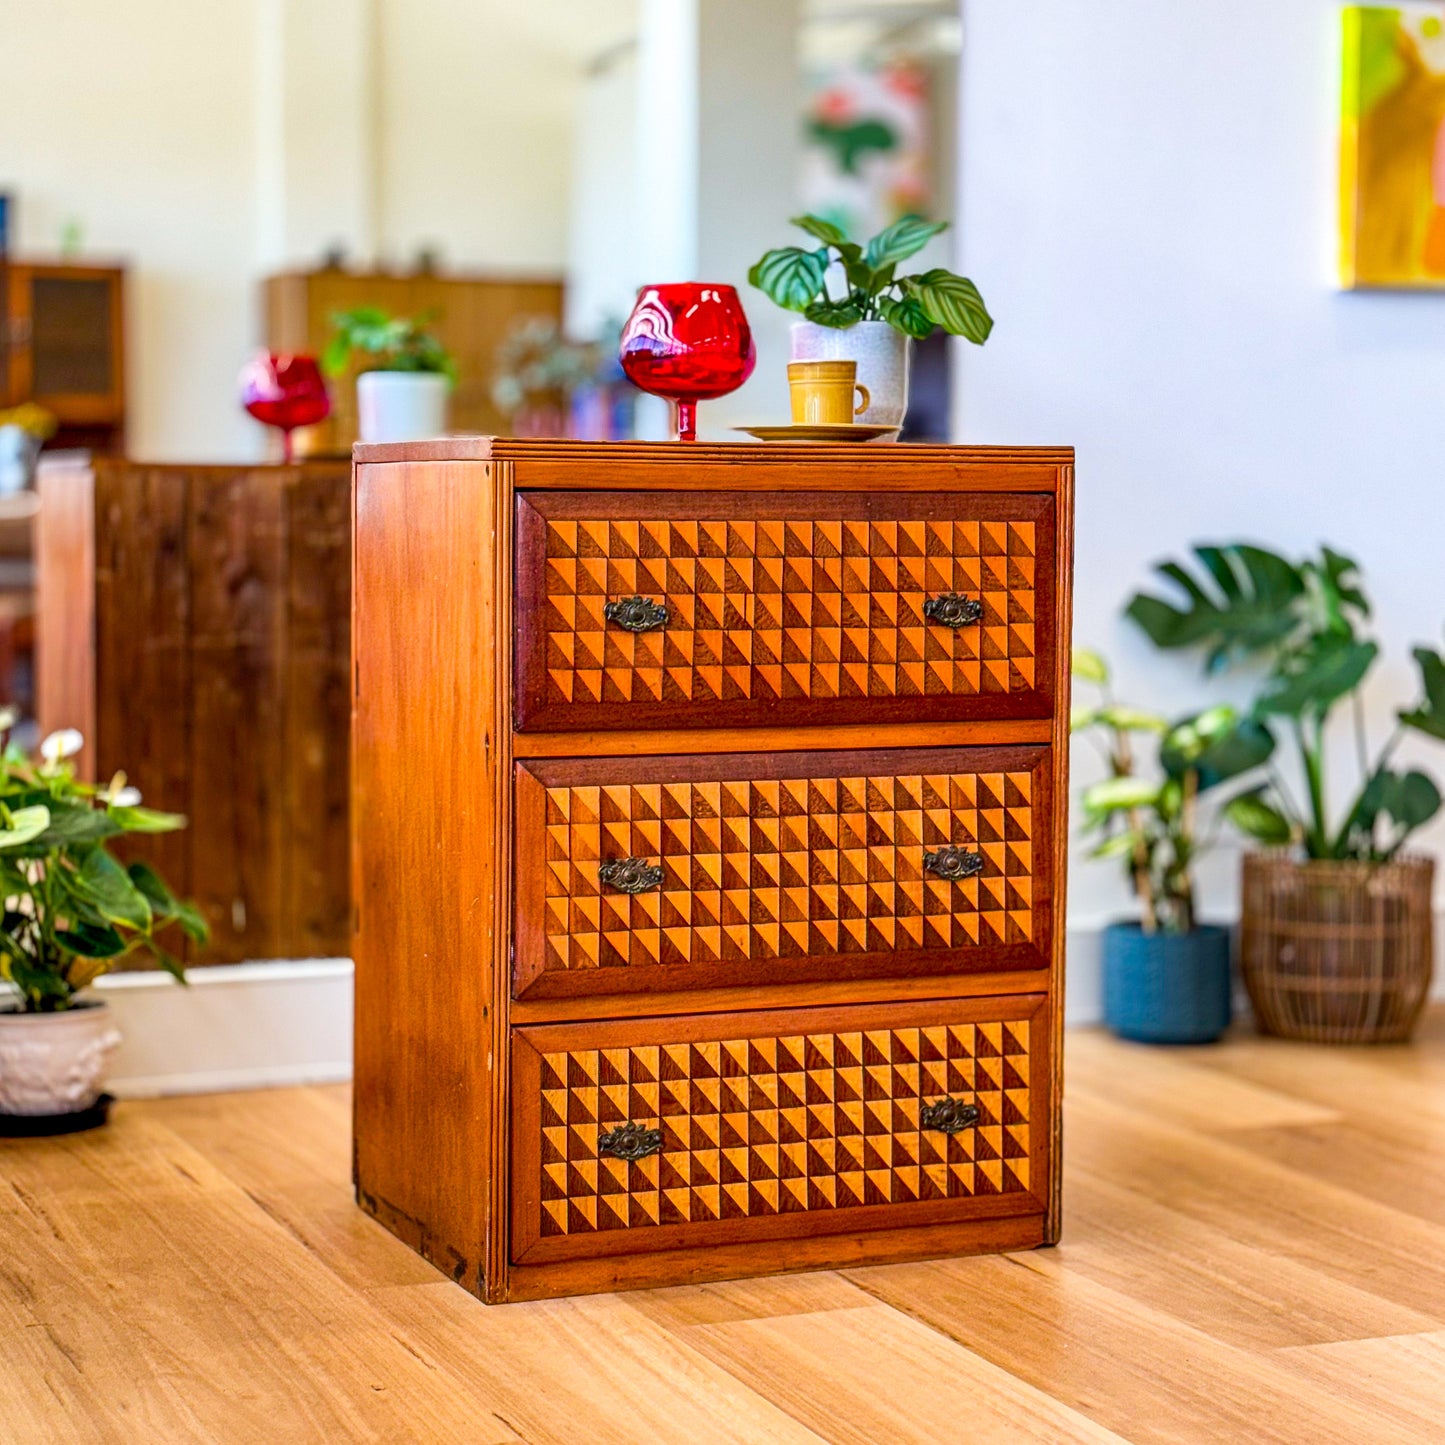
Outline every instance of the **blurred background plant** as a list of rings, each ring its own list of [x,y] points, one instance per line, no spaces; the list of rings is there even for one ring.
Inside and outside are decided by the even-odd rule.
[[[322,356],[322,368],[333,377],[342,376],[354,355],[359,361],[358,370],[431,373],[443,375],[454,385],[457,379],[456,362],[429,327],[436,313],[427,312],[412,318],[391,316],[379,307],[359,307],[331,316],[334,333]]]
[[[520,323],[498,349],[492,389],[493,404],[508,417],[518,436],[563,436],[588,440],[613,440],[632,436],[636,392],[624,375],[617,355],[623,323],[613,317],[605,321],[594,339],[578,340],[567,337],[553,318],[531,318]]]
[[[1188,933],[1197,926],[1193,864],[1217,839],[1218,815],[1207,833],[1201,831],[1199,796],[1266,763],[1275,745],[1267,729],[1230,706],[1217,706],[1172,723],[1160,715],[1118,702],[1113,695],[1110,669],[1100,653],[1076,648],[1073,653],[1073,677],[1097,690],[1097,703],[1074,707],[1070,729],[1098,743],[1110,775],[1082,792],[1083,834],[1097,836],[1089,857],[1120,860],[1140,907],[1143,932]],[[1153,760],[1140,759],[1141,743],[1157,749]]]
[[[1397,712],[1396,725],[1382,748],[1371,756],[1361,689],[1380,652],[1378,644],[1362,632],[1372,613],[1355,561],[1324,546],[1317,557],[1295,562],[1257,545],[1194,546],[1194,569],[1169,560],[1155,568],[1179,590],[1175,600],[1140,592],[1125,610],[1159,648],[1202,650],[1206,675],[1251,662],[1264,668],[1250,715],[1253,726],[1273,734],[1281,728],[1292,738],[1302,786],[1296,794],[1278,770],[1228,804],[1225,815],[1246,834],[1264,845],[1297,844],[1311,860],[1385,861],[1394,857],[1411,834],[1439,812],[1442,794],[1432,777],[1417,769],[1395,770],[1389,763],[1408,730],[1445,740],[1445,658],[1424,645],[1413,650],[1424,695],[1414,708]],[[1326,792],[1328,727],[1338,707],[1348,702],[1360,777],[1357,791],[1343,812],[1331,814]]]

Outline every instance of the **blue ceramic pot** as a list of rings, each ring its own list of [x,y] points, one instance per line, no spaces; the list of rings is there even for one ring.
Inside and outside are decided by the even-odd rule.
[[[1106,1024],[1121,1037],[1147,1043],[1199,1044],[1216,1041],[1229,1026],[1231,1014],[1230,930],[1216,925],[1202,925],[1187,934],[1145,934],[1137,921],[1108,925],[1103,940],[1104,1006]]]

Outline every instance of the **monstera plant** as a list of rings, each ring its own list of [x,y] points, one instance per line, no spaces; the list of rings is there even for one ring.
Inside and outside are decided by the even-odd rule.
[[[1139,593],[1126,612],[1160,648],[1196,651],[1208,675],[1249,666],[1257,679],[1252,719],[1287,745],[1275,758],[1294,756],[1295,774],[1272,764],[1263,780],[1231,799],[1225,814],[1259,844],[1290,851],[1283,856],[1248,855],[1245,861],[1242,963],[1258,1017],[1267,1029],[1297,1037],[1347,1040],[1407,1037],[1423,1004],[1431,968],[1430,911],[1433,860],[1405,855],[1402,846],[1441,810],[1441,788],[1426,771],[1396,763],[1398,745],[1409,735],[1445,740],[1445,657],[1427,645],[1413,649],[1421,690],[1413,705],[1396,710],[1389,736],[1373,747],[1367,731],[1362,691],[1381,651],[1368,630],[1371,610],[1356,562],[1331,548],[1295,561],[1259,545],[1196,545],[1191,563],[1163,562],[1156,570],[1171,586],[1165,594]],[[1329,805],[1330,750],[1351,733],[1359,776],[1342,806]]]

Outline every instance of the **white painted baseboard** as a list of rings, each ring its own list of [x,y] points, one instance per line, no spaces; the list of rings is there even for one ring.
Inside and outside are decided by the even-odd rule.
[[[121,974],[102,979],[97,986],[115,1010],[125,1040],[116,1056],[111,1087],[118,1096],[138,1097],[344,1081],[351,1075],[352,1005],[352,964],[348,958],[248,963],[192,970],[192,986],[184,989],[162,973]],[[1100,1023],[1102,1015],[1101,920],[1085,920],[1069,926],[1065,1019],[1070,1027]],[[1445,999],[1445,970],[1438,970],[1432,996]]]
[[[110,1090],[120,1097],[144,1097],[349,1080],[352,1056],[352,962],[340,958],[248,963],[192,969],[188,988],[160,972],[124,973],[103,978],[95,985],[114,1010],[124,1039],[113,1064]]]

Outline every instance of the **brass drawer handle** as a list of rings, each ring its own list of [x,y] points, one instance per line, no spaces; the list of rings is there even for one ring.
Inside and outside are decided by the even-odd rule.
[[[984,870],[984,858],[977,852],[951,845],[943,849],[933,852],[925,851],[923,855],[923,867],[945,880],[954,881],[976,876]]]
[[[663,1138],[661,1129],[647,1129],[637,1123],[630,1121],[600,1135],[598,1146],[598,1156],[611,1156],[634,1162],[650,1155],[661,1151]]]
[[[923,609],[925,618],[955,630],[978,622],[982,618],[983,608],[980,601],[954,593],[945,593],[925,601]]]
[[[666,605],[638,596],[632,597],[606,603],[603,610],[605,620],[633,633],[640,633],[664,627],[670,618]]]
[[[628,894],[637,894],[658,888],[663,881],[664,871],[660,865],[649,865],[644,859],[628,858],[603,862],[599,867],[599,879],[603,885]]]
[[[980,1116],[979,1106],[968,1104],[959,1099],[948,1097],[934,1103],[924,1105],[920,1114],[920,1127],[925,1130],[934,1130],[954,1135],[976,1125]]]

